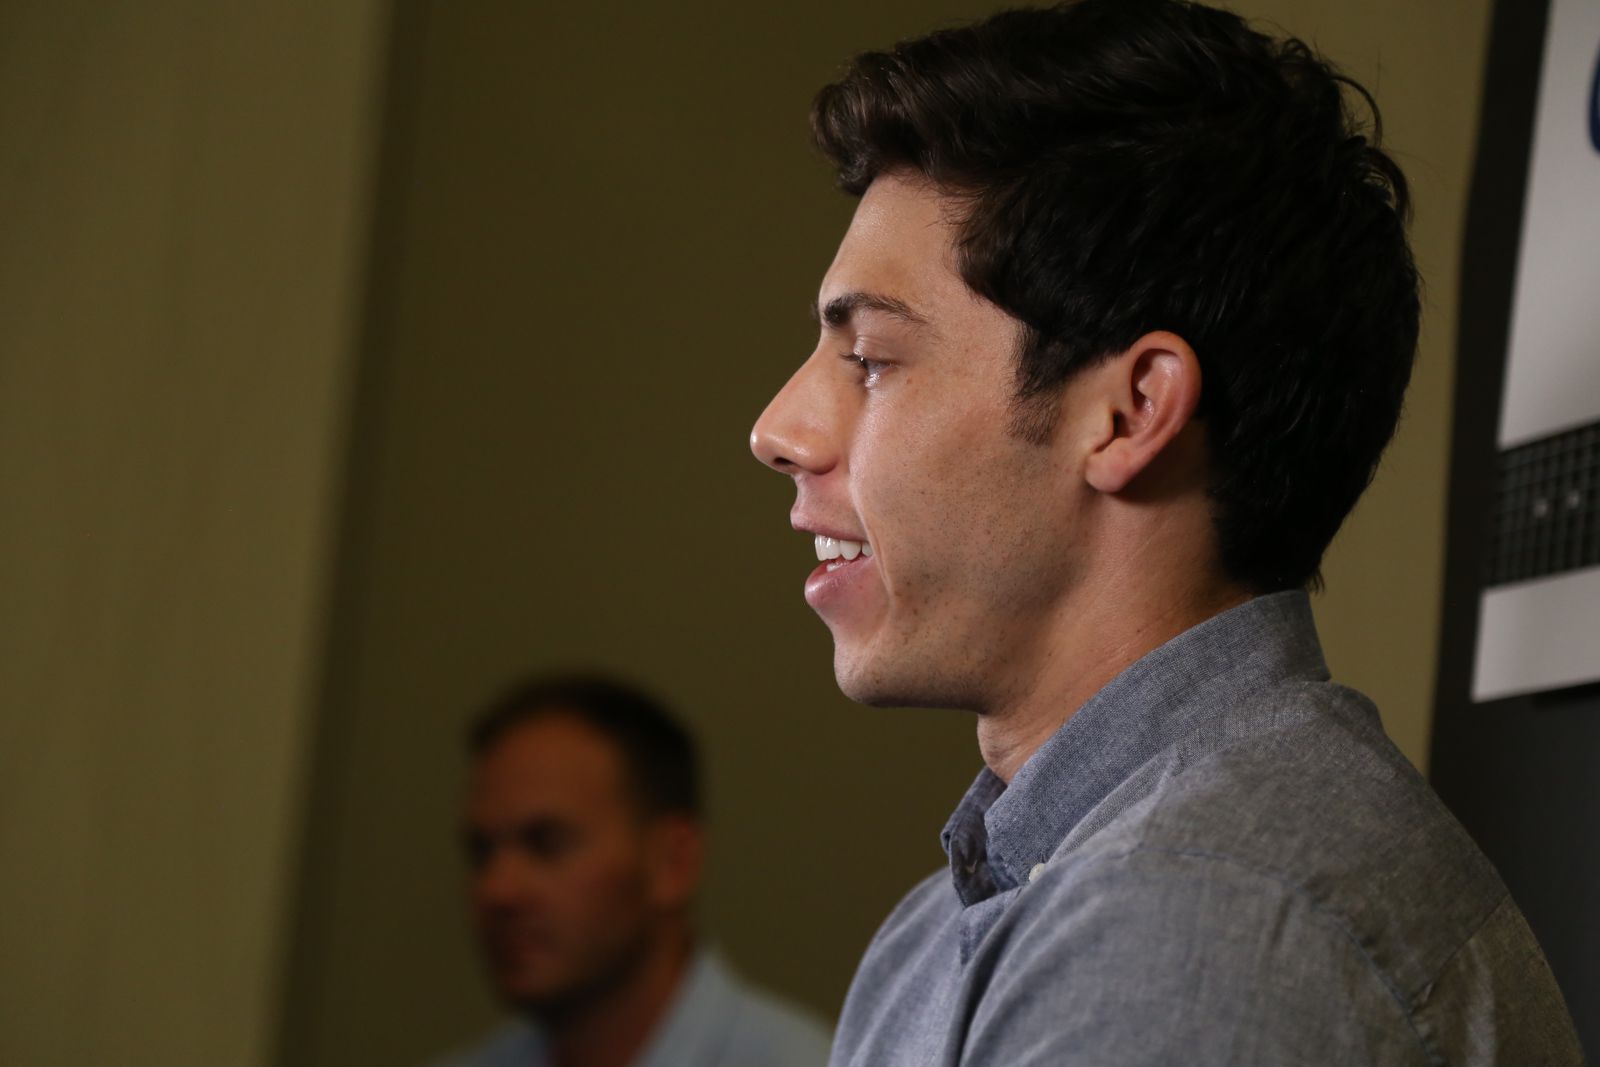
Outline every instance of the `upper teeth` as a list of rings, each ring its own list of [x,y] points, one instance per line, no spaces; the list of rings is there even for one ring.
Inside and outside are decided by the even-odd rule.
[[[814,540],[817,558],[824,561],[837,559],[841,557],[848,561],[856,559],[859,554],[870,558],[874,553],[869,543],[817,535]]]

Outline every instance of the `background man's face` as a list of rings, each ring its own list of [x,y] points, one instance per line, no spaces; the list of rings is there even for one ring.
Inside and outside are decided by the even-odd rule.
[[[468,791],[464,831],[471,864],[470,899],[477,932],[492,979],[505,1001],[536,1013],[554,1011],[592,995],[625,976],[644,951],[660,911],[652,892],[651,826],[628,789],[623,758],[611,741],[570,714],[554,713],[510,729],[476,762]]]
[[[756,422],[751,445],[760,459],[796,479],[796,528],[869,543],[873,554],[812,572],[805,595],[835,637],[835,673],[845,694],[868,703],[944,704],[984,709],[1038,658],[1051,614],[1066,610],[1075,572],[1074,520],[1083,500],[1083,480],[1062,431],[1047,445],[1028,444],[1010,432],[1020,330],[1016,320],[970,291],[957,273],[950,201],[919,182],[890,175],[878,178],[866,192],[821,287],[822,330],[819,346]],[[914,317],[871,306],[881,296],[910,309]],[[847,319],[827,313],[835,300],[857,305]]]

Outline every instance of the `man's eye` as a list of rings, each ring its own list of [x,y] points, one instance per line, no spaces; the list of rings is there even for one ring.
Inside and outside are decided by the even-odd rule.
[[[522,848],[531,856],[542,859],[555,859],[570,851],[577,842],[575,834],[567,827],[548,825],[526,828],[519,836]]]
[[[841,358],[846,362],[859,369],[865,385],[876,385],[887,365],[854,352],[841,353]]]

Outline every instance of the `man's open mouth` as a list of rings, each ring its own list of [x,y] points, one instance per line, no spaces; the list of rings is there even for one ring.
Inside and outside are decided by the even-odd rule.
[[[815,535],[815,547],[818,560],[827,562],[827,571],[831,572],[860,557],[872,558],[873,550],[870,544],[866,542]]]

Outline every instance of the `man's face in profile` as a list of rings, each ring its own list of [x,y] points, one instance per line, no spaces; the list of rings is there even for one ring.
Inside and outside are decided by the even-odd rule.
[[[1012,431],[1020,328],[1015,319],[971,291],[958,274],[952,212],[960,205],[916,180],[886,174],[868,188],[819,291],[820,344],[758,419],[751,444],[761,461],[794,478],[798,497],[790,518],[797,529],[848,542],[840,559],[821,562],[806,584],[806,598],[835,638],[835,674],[846,695],[867,702],[985,707],[1007,663],[1035,661],[1052,614],[1066,609],[1079,558],[1071,537],[1084,494],[1070,445],[1083,430],[1064,418],[1046,444],[1027,442]],[[836,547],[819,539],[819,553]]]
[[[479,757],[473,769],[465,807],[464,838],[470,860],[470,906],[486,963],[499,993],[509,1003],[537,1014],[549,1013],[600,990],[624,975],[643,950],[659,907],[652,864],[652,827],[626,783],[624,759],[610,740],[574,716],[556,711],[511,728]]]

